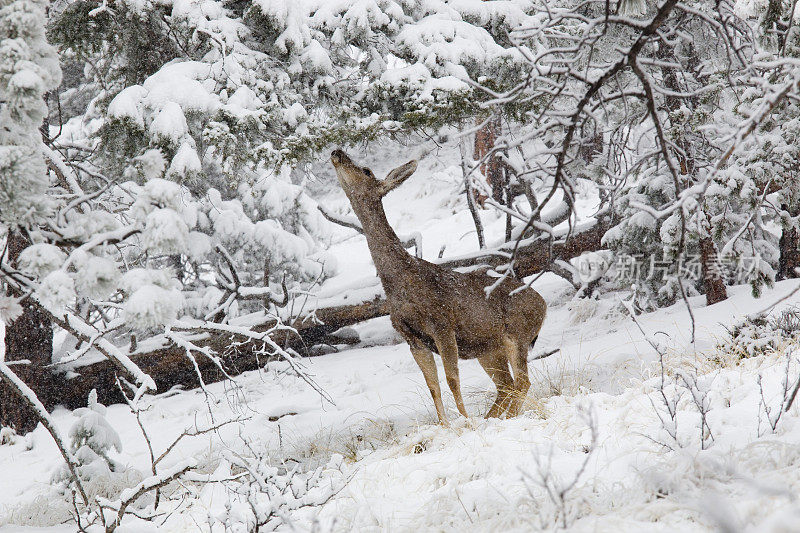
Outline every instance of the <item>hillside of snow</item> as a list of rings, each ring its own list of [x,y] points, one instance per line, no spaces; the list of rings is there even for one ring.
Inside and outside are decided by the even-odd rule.
[[[118,531],[247,531],[261,512],[265,530],[332,531],[520,531],[564,529],[575,531],[798,531],[800,475],[800,401],[777,418],[800,373],[792,339],[778,344],[778,348],[743,357],[728,343],[729,330],[746,315],[765,309],[796,289],[798,281],[782,281],[755,300],[746,285],[729,288],[730,299],[707,308],[702,297],[692,298],[693,320],[684,303],[639,316],[639,326],[624,312],[623,292],[609,292],[598,299],[574,300],[572,286],[551,273],[533,283],[549,303],[548,315],[531,357],[558,348],[555,355],[529,363],[532,385],[522,416],[502,420],[482,418],[494,398],[493,385],[475,360],[460,362],[462,385],[470,419],[459,417],[449,391],[443,392],[451,426],[439,426],[421,372],[385,317],[358,326],[361,344],[302,361],[306,371],[326,395],[321,395],[280,361],[203,390],[177,391],[146,398],[139,419],[157,456],[185,432],[189,433],[164,457],[163,469],[193,458],[199,467],[183,480],[166,485],[158,515],[147,520],[128,515]],[[464,204],[455,144],[426,156],[415,176],[386,199],[388,218],[399,234],[420,233],[424,258],[435,258],[444,244],[447,257],[476,250],[472,221]],[[41,427],[23,438],[6,432],[0,439],[0,531],[75,531],[69,519],[73,501],[52,482],[63,462],[48,433]],[[120,450],[109,451],[117,469],[95,476],[88,491],[109,501],[151,474],[151,453],[136,418],[126,405],[112,405],[103,415],[119,438]],[[330,252],[337,260],[337,273],[320,288],[321,295],[340,295],[374,273],[363,236],[339,227],[333,231]],[[348,203],[322,164],[318,173],[319,202],[343,215]],[[380,176],[414,154],[386,145],[363,160]],[[481,212],[490,239],[502,235],[505,219],[490,210]],[[60,409],[52,415],[62,434],[68,434],[81,415]],[[773,317],[800,303],[800,295],[791,295],[769,311]],[[582,191],[582,211],[595,209],[592,191]],[[254,485],[243,482],[247,471],[260,481]]]

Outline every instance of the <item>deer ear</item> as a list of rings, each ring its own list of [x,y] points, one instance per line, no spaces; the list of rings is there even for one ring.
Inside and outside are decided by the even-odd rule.
[[[399,167],[389,172],[386,178],[380,182],[381,197],[399,186],[415,172],[418,163],[416,160],[412,160]]]

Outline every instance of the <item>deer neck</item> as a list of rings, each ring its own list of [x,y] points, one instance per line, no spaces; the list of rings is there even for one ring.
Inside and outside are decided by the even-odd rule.
[[[391,286],[400,280],[408,271],[408,264],[413,258],[403,247],[400,240],[388,222],[381,200],[365,203],[352,203],[355,213],[360,220],[375,267],[384,287],[385,291],[389,292]]]

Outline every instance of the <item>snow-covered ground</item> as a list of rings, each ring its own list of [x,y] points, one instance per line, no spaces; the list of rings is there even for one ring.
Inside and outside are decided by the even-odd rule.
[[[181,433],[231,421],[214,431],[184,438],[163,461],[163,468],[194,457],[200,466],[188,479],[167,486],[159,517],[150,523],[129,516],[118,531],[226,531],[243,531],[249,508],[246,495],[234,494],[243,463],[276,466],[270,478],[278,488],[291,476],[286,470],[318,471],[315,488],[271,499],[287,530],[431,531],[499,531],[567,528],[578,531],[800,531],[800,405],[796,404],[771,427],[782,402],[785,378],[791,387],[800,371],[800,363],[786,364],[791,348],[742,360],[717,347],[735,321],[778,300],[796,287],[798,281],[783,281],[754,300],[747,287],[732,287],[729,300],[708,308],[701,297],[694,299],[695,340],[684,303],[639,317],[649,339],[665,349],[663,386],[658,354],[639,329],[622,311],[618,294],[606,294],[599,300],[573,301],[569,284],[548,274],[534,283],[551,307],[532,356],[557,347],[558,354],[531,363],[532,387],[523,416],[506,420],[482,419],[494,396],[493,386],[476,361],[461,361],[462,386],[470,418],[459,418],[448,390],[444,394],[452,426],[438,426],[425,383],[405,344],[398,344],[386,317],[359,326],[363,345],[304,361],[305,369],[330,398],[326,400],[280,362],[200,390],[146,398],[141,420],[157,456]],[[57,525],[70,517],[71,504],[50,482],[63,463],[49,435],[42,429],[0,445],[0,531],[75,531],[74,523]],[[436,155],[427,157],[417,175],[387,198],[387,213],[398,233],[421,232],[425,258],[436,257],[443,243],[449,256],[475,250],[471,219],[455,193],[461,171]],[[112,498],[150,473],[150,453],[134,416],[126,405],[109,406],[105,417],[120,436],[122,451],[110,454],[122,467],[116,474],[97,478],[91,491]],[[343,229],[334,232],[332,252],[338,258],[339,273],[322,287],[334,295],[373,273],[363,238]],[[72,412],[57,410],[52,417],[64,435],[77,419]],[[490,211],[482,212],[490,235],[500,234],[505,221]],[[340,193],[330,193],[322,199],[333,210],[344,212],[346,202]],[[374,168],[378,176],[405,157],[400,153]],[[773,312],[800,302],[800,295],[782,302]],[[703,424],[698,405],[707,413]]]

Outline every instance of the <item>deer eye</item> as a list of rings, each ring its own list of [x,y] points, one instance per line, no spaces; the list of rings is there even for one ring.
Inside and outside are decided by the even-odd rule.
[[[364,166],[363,170],[367,176],[372,177],[373,177],[373,173],[369,168],[365,167]]]

